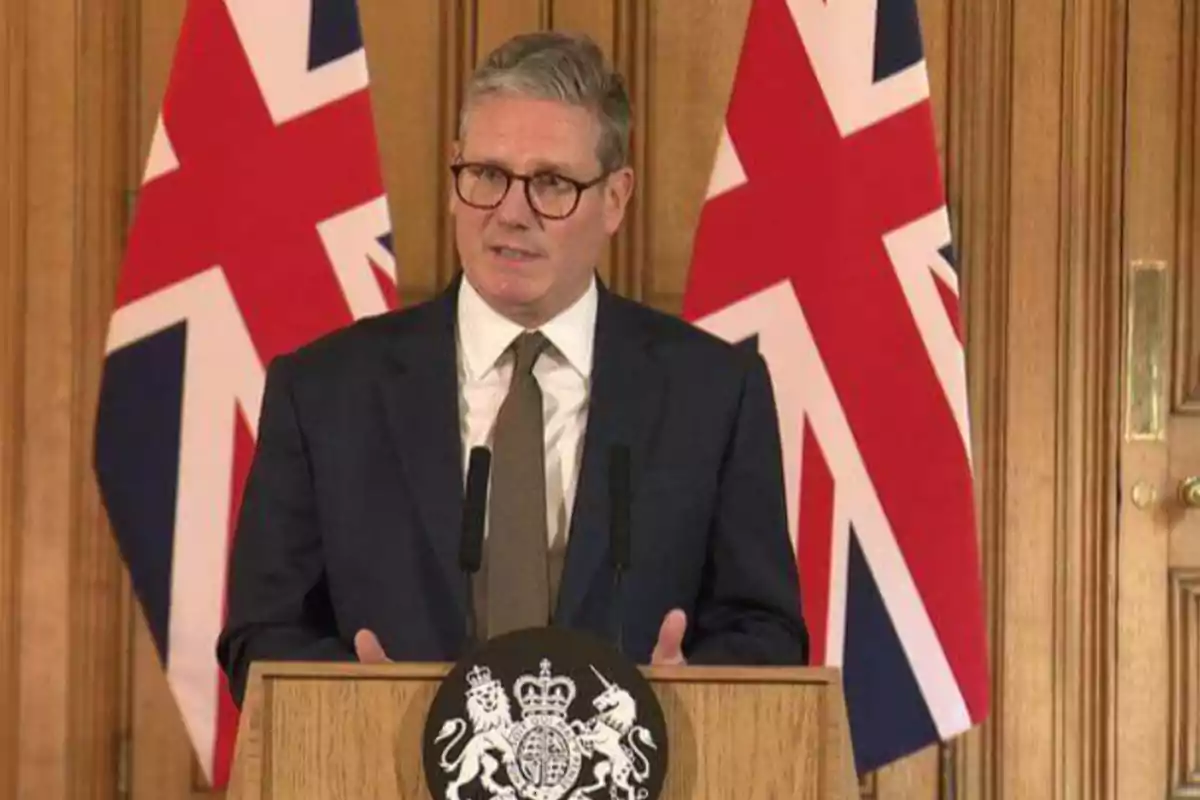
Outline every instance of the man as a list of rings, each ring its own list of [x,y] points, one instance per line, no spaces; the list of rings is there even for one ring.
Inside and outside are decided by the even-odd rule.
[[[253,660],[455,661],[464,646],[469,595],[457,562],[464,472],[471,447],[488,446],[493,454],[483,567],[475,580],[481,629],[490,637],[524,626],[558,624],[608,635],[613,612],[622,615],[624,652],[642,663],[806,663],[807,637],[800,615],[797,571],[787,532],[778,424],[766,366],[758,355],[720,341],[680,321],[615,296],[598,284],[594,271],[606,243],[621,223],[635,180],[628,163],[630,108],[623,85],[588,39],[541,33],[514,38],[492,54],[473,77],[463,108],[450,206],[463,273],[442,296],[421,306],[365,320],[273,362],[268,371],[256,456],[248,479],[232,555],[226,626],[217,651],[239,704]],[[617,610],[608,563],[609,460],[614,447],[627,448],[631,478],[632,557]]]

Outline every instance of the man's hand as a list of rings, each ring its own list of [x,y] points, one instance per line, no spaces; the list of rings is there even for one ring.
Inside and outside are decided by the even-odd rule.
[[[357,656],[360,662],[366,664],[375,664],[392,663],[392,659],[387,656],[375,634],[368,629],[360,629],[355,636],[354,643]]]
[[[685,612],[680,609],[673,609],[665,617],[661,626],[658,640],[651,657],[651,665],[686,665],[687,661],[682,652],[682,645],[687,625],[687,618]]]
[[[687,663],[682,651],[682,643],[686,630],[687,620],[686,615],[681,609],[674,609],[666,615],[660,629],[659,637],[651,658],[652,665],[683,665]],[[362,629],[356,634],[354,642],[356,653],[360,662],[368,664],[391,663],[374,633],[367,629]]]

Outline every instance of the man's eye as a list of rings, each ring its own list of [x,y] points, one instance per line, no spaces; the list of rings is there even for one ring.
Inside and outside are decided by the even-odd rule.
[[[489,182],[503,182],[505,178],[503,171],[493,166],[487,165],[475,165],[469,168],[471,175],[477,179]]]
[[[552,192],[559,192],[571,189],[571,184],[563,177],[553,173],[546,173],[536,176],[534,179],[535,188]]]

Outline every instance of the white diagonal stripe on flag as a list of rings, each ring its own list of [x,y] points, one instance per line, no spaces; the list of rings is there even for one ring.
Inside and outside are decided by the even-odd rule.
[[[950,243],[951,234],[945,206],[885,236],[884,243],[941,387],[956,422],[966,457],[971,459],[971,447],[964,356],[961,344],[936,288],[935,281],[940,279],[957,294],[957,277],[948,267],[939,252],[940,248]]]
[[[824,453],[835,484],[833,570],[830,581],[830,628],[844,629],[849,525],[853,528],[939,734],[948,737],[971,726],[969,713],[952,671],[871,480],[804,313],[789,281],[781,281],[698,322],[700,326],[733,342],[760,333],[760,349],[774,377],[779,375],[783,384],[803,387],[799,397],[780,407],[790,414],[806,415]],[[797,491],[799,450],[794,439],[784,456],[789,492]],[[842,663],[842,632],[830,630],[826,640],[837,647],[826,652],[829,664]],[[788,331],[791,346],[781,352],[770,343],[782,341],[781,331]],[[799,382],[784,376],[801,375]],[[781,428],[792,423],[781,420]]]
[[[175,518],[172,549],[171,590],[166,672],[192,742],[215,742],[219,691],[219,670],[214,651],[222,620],[236,424],[239,408],[253,436],[257,436],[257,412],[262,400],[264,375],[250,337],[221,268],[215,267],[115,310],[107,348],[110,353],[181,322],[187,323]],[[212,775],[212,750],[197,750],[197,757],[210,780]]]
[[[265,101],[276,124],[283,123],[368,87],[369,79],[365,49],[361,48],[339,59],[312,70],[308,69],[313,0],[274,0],[268,3],[257,0],[224,0],[258,81]]]

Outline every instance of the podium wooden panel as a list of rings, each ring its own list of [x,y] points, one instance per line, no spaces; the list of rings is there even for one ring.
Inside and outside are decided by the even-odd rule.
[[[449,664],[394,664],[262,663],[253,665],[244,706],[228,799],[233,800],[366,799],[429,800],[421,758],[421,739],[426,713]],[[670,739],[670,763],[662,797],[666,800],[847,800],[858,797],[838,671],[799,668],[655,667],[643,669],[663,707]]]

